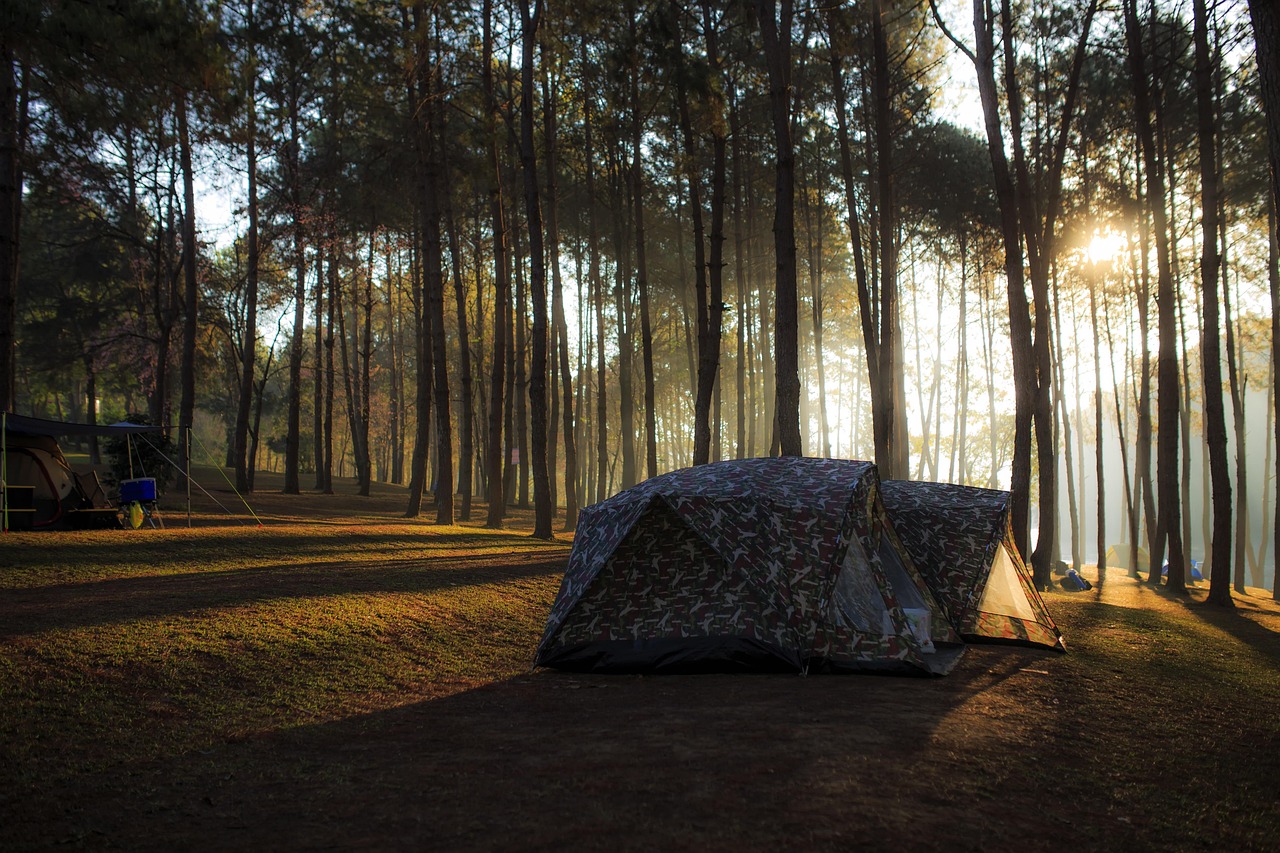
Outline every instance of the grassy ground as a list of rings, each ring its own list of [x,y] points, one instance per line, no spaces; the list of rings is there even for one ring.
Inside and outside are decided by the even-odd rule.
[[[1180,600],[1113,576],[1102,592],[1046,596],[1071,646],[1068,654],[976,646],[944,679],[815,676],[585,677],[529,669],[569,546],[531,541],[523,516],[506,532],[401,519],[404,492],[384,488],[371,498],[269,495],[265,487],[251,499],[264,525],[242,525],[197,500],[188,531],[184,512],[166,511],[166,530],[9,534],[0,541],[0,849],[516,849],[1267,850],[1280,845],[1280,609],[1259,594],[1227,614],[1202,605],[1203,591]]]

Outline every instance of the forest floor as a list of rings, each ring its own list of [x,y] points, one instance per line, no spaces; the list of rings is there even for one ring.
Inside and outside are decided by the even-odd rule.
[[[585,676],[530,669],[532,658],[570,546],[531,540],[523,516],[507,532],[402,519],[404,490],[378,487],[375,497],[270,495],[268,478],[251,500],[264,526],[242,526],[197,501],[187,530],[184,510],[166,512],[167,530],[5,534],[0,541],[0,850],[766,850],[1274,850],[1280,842],[1280,608],[1259,589],[1226,612],[1203,605],[1204,589],[1178,599],[1112,572],[1101,592],[1045,594],[1070,647],[1068,653],[973,645],[950,676],[934,679],[866,676]]]

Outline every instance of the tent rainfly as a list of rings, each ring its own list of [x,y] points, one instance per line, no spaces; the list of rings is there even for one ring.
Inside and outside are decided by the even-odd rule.
[[[728,461],[675,471],[646,481],[582,511],[567,569],[537,652],[536,664],[570,670],[605,672],[805,670],[866,670],[945,674],[964,650],[939,604],[887,528],[875,465],[865,462],[787,457]]]
[[[1065,652],[1065,642],[1050,616],[1013,541],[1008,512],[1008,492],[950,484],[891,480],[882,483],[883,501],[896,534],[956,630],[969,642],[1005,642],[1046,647]]]

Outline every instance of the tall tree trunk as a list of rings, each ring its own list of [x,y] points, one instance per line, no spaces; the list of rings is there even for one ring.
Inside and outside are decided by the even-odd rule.
[[[1123,475],[1124,513],[1130,547],[1129,564],[1128,573],[1130,577],[1138,577],[1137,564],[1138,520],[1134,505],[1135,487],[1130,478],[1128,453],[1126,420],[1123,415],[1122,402],[1125,392],[1116,376],[1115,359],[1116,347],[1112,330],[1109,303],[1103,302],[1103,313],[1110,363],[1114,405]]]
[[[748,457],[747,442],[747,295],[746,266],[744,256],[746,242],[743,229],[743,172],[744,168],[741,138],[741,128],[736,84],[733,88],[734,95],[730,111],[730,134],[732,141],[733,176],[732,183],[733,196],[734,274],[736,293],[736,355],[735,372],[737,405],[736,410],[736,427],[735,458],[742,459]]]
[[[712,160],[712,179],[710,261],[705,260],[698,150],[690,116],[688,93],[681,77],[678,93],[680,122],[691,172],[689,176],[689,194],[694,233],[696,318],[698,347],[695,389],[693,465],[701,465],[712,461],[713,433],[718,431],[718,423],[712,427],[712,400],[719,373],[723,315],[723,225],[726,158],[726,140],[721,120],[710,120],[713,151]],[[718,24],[713,21],[711,5],[703,1],[701,8],[708,63],[712,74],[719,75],[719,41]],[[724,111],[722,99],[715,98],[714,107],[722,117]]]
[[[1011,519],[1018,548],[1026,555],[1029,514],[1032,430],[1034,426],[1039,470],[1041,535],[1032,558],[1037,585],[1044,587],[1050,582],[1049,564],[1053,554],[1053,530],[1056,519],[1056,467],[1053,442],[1051,328],[1049,297],[1049,274],[1056,238],[1056,222],[1060,207],[1063,164],[1092,22],[1097,8],[1096,0],[1087,5],[1073,55],[1063,107],[1037,165],[1034,183],[1023,142],[1023,107],[1014,36],[1013,5],[1007,0],[1000,2],[1004,86],[1014,161],[1011,175],[1005,149],[995,78],[994,10],[982,0],[973,1],[976,52],[968,54],[976,66],[990,157],[993,165],[1004,246],[1015,385],[1015,437],[1011,487]],[[1034,338],[1025,286],[1022,246],[1024,241],[1035,307]]]
[[[461,497],[458,519],[462,521],[470,521],[473,492],[474,444],[474,385],[472,373],[471,337],[469,327],[466,300],[466,291],[463,276],[463,259],[457,230],[458,226],[451,203],[448,205],[447,224],[454,292],[458,342],[458,368],[461,397],[460,406],[460,439],[458,469],[458,493]]]
[[[511,483],[512,492],[508,495],[521,509],[529,506],[530,465],[529,430],[529,388],[530,364],[528,318],[530,297],[519,230],[513,233],[513,254],[516,308],[512,315],[514,347],[512,351],[511,374],[513,378],[512,403],[512,420],[517,462],[512,466],[515,476]],[[521,155],[513,148],[513,162],[521,162]],[[532,227],[526,222],[526,228]]]
[[[794,185],[795,157],[791,129],[792,93],[792,26],[793,10],[791,0],[755,0],[755,8],[761,31],[768,73],[770,102],[776,153],[775,209],[774,230],[776,262],[774,336],[776,387],[776,434],[782,456],[799,456],[803,454],[799,417],[800,388],[798,366],[798,303],[796,249],[794,230]]]
[[[325,366],[324,355],[325,351],[324,320],[324,273],[325,269],[323,252],[318,245],[316,253],[315,285],[313,294],[314,308],[314,315],[313,410],[312,420],[315,479],[314,489],[323,492],[326,488],[324,469],[325,452],[324,447],[324,424],[323,420],[325,400],[324,390]]]
[[[506,333],[509,326],[507,307],[510,297],[510,283],[508,275],[507,242],[502,195],[502,179],[497,130],[498,105],[493,78],[492,0],[484,0],[483,9],[482,71],[484,92],[486,97],[485,126],[491,170],[489,192],[494,264],[494,341],[490,385],[490,400],[486,458],[488,475],[486,528],[502,528],[505,511],[503,475],[504,466],[503,439],[503,411],[507,349]]]
[[[594,308],[595,326],[596,386],[595,434],[596,438],[594,502],[605,500],[608,466],[606,361],[605,356],[606,334],[604,314],[604,297],[599,258],[599,235],[595,189],[595,160],[593,146],[591,98],[583,100],[584,162],[588,233],[588,273],[591,301]],[[587,60],[586,37],[580,45],[581,63],[585,71]]]
[[[16,370],[17,336],[17,305],[24,170],[22,166],[26,95],[26,75],[16,56],[16,46],[7,33],[0,36],[0,411],[15,411],[17,401]],[[179,120],[185,137],[186,122],[184,97]],[[192,218],[189,206],[183,220]],[[188,151],[184,163],[190,160]]]
[[[289,200],[295,280],[293,329],[290,346],[286,438],[286,451],[283,494],[300,494],[302,365],[303,361],[305,327],[306,263],[305,232],[303,228],[300,162],[301,138],[299,130],[299,82],[296,75],[288,83],[288,105],[289,139],[286,150],[285,163],[289,188]],[[296,23],[296,7],[289,4],[289,27],[292,34]]]
[[[893,146],[894,141],[887,38],[884,23],[886,12],[884,0],[872,0],[871,8],[873,51],[872,89],[875,145],[877,153],[877,168],[879,267],[880,276],[878,321],[879,373],[871,381],[879,386],[880,411],[873,414],[873,422],[878,425],[884,460],[877,451],[876,461],[884,478],[906,477],[909,466],[905,408],[899,409],[903,390],[902,366],[900,362],[897,229],[898,225]]]
[[[357,306],[357,316],[362,316],[362,330],[359,336],[353,335],[353,342],[361,342],[355,353],[360,362],[360,375],[359,400],[361,437],[358,445],[361,455],[356,461],[360,479],[360,496],[369,496],[372,482],[371,415],[372,362],[373,266],[374,236],[370,233],[363,299]],[[358,279],[353,268],[353,300],[356,295],[354,284]]]
[[[1271,212],[1269,220],[1272,249],[1269,266],[1269,286],[1271,305],[1272,361],[1280,361],[1280,270],[1277,263],[1275,246],[1280,245],[1280,216],[1275,215],[1280,202],[1280,11],[1271,0],[1248,0],[1255,43],[1255,55],[1267,129],[1271,182]],[[1276,539],[1273,549],[1273,597],[1280,601],[1280,496],[1277,497],[1272,531]],[[1275,393],[1273,376],[1273,404],[1275,424],[1275,482],[1280,485],[1280,393]]]
[[[533,305],[532,356],[529,398],[531,409],[531,447],[534,494],[535,523],[533,537],[543,539],[554,539],[552,525],[554,509],[551,503],[547,451],[547,348],[548,330],[546,277],[543,230],[533,129],[534,115],[534,50],[543,12],[542,0],[535,0],[531,14],[529,0],[521,0],[522,32],[521,155],[530,242],[530,275]]]
[[[190,433],[193,422],[195,402],[195,362],[198,310],[197,257],[198,247],[196,243],[194,173],[188,114],[189,95],[185,91],[178,94],[177,111],[180,158],[184,189],[183,229],[184,309],[183,338],[183,354],[181,370],[181,394],[179,408],[179,425],[180,463],[184,471],[189,469],[191,458]]]
[[[1246,594],[1245,581],[1246,552],[1249,548],[1248,519],[1250,508],[1248,489],[1248,474],[1244,396],[1247,392],[1248,378],[1240,376],[1239,363],[1241,359],[1237,357],[1235,327],[1231,306],[1231,292],[1226,273],[1221,278],[1222,290],[1222,323],[1224,328],[1228,369],[1228,379],[1232,408],[1235,445],[1235,484],[1232,497],[1242,508],[1234,520],[1234,546],[1231,569],[1232,585],[1235,592],[1242,595]],[[1219,400],[1222,393],[1219,386]]]
[[[389,240],[382,244],[381,253],[386,291],[388,360],[389,375],[387,385],[388,407],[388,439],[386,449],[380,456],[378,479],[401,485],[402,479],[397,471],[398,449],[402,444],[401,424],[402,420],[402,345],[400,325],[397,321],[398,309],[397,298],[399,286],[392,267]]]
[[[1169,547],[1169,573],[1167,587],[1172,592],[1185,592],[1186,568],[1181,531],[1177,457],[1180,396],[1176,348],[1176,294],[1173,286],[1167,220],[1164,205],[1164,172],[1157,161],[1151,122],[1151,98],[1135,0],[1126,0],[1124,13],[1129,62],[1133,83],[1139,141],[1146,170],[1147,188],[1157,252],[1157,300],[1159,339],[1158,372],[1158,414],[1160,431],[1157,444],[1158,526]],[[1158,584],[1161,576],[1160,560],[1153,552],[1150,582]],[[1216,239],[1212,236],[1207,242],[1210,253],[1215,253]],[[1216,276],[1216,258],[1202,256],[1202,262],[1210,259]],[[1210,156],[1206,168],[1213,170],[1214,157]],[[1206,329],[1217,327],[1211,325],[1206,314]],[[1211,97],[1211,82],[1205,78],[1210,87],[1205,93]],[[1207,143],[1202,134],[1201,145]]]
[[[247,238],[248,264],[245,297],[245,309],[241,356],[241,381],[234,436],[235,477],[237,489],[242,492],[251,492],[247,441],[252,397],[255,386],[254,376],[257,341],[257,315],[259,267],[256,120],[256,47],[254,35],[254,8],[251,0],[247,5],[247,24],[250,34],[246,106],[247,110],[246,144],[248,229]]]
[[[1090,270],[1089,287],[1091,326],[1093,336],[1095,432],[1095,464],[1097,499],[1096,514],[1096,526],[1097,576],[1099,589],[1105,584],[1107,567],[1106,558],[1108,545],[1106,539],[1106,503],[1103,406],[1103,394],[1101,380],[1101,370],[1100,341],[1098,321],[1098,291],[1100,283],[1100,272],[1096,268]]]
[[[882,385],[875,378],[881,376],[881,357],[879,309],[873,296],[872,279],[864,253],[861,218],[858,209],[846,104],[843,70],[839,51],[831,51],[832,86],[837,120],[837,135],[840,152],[847,220],[854,263],[855,280],[864,350],[866,359],[873,413],[873,454],[877,460],[888,460],[892,454],[883,431],[887,415],[875,415],[887,406],[892,409],[894,401],[881,401]]]
[[[547,225],[548,253],[552,276],[552,321],[558,346],[558,359],[565,456],[565,531],[573,531],[576,526],[578,511],[578,471],[574,408],[574,394],[571,382],[567,329],[560,262],[559,200],[557,135],[558,131],[557,104],[560,87],[549,82],[550,75],[544,64],[543,83],[543,103],[544,137],[547,179]],[[557,390],[553,387],[550,392],[554,396]],[[551,479],[554,485],[554,468]]]
[[[960,398],[957,438],[955,444],[958,448],[958,466],[957,477],[952,478],[952,482],[968,484],[967,434],[969,411],[969,397],[970,377],[968,349],[968,330],[969,324],[967,310],[968,270],[968,232],[962,232],[960,238],[961,276],[959,299],[959,357],[957,386]]]
[[[634,351],[634,323],[631,310],[630,284],[627,272],[631,263],[626,246],[623,204],[619,203],[614,212],[614,242],[616,254],[614,288],[618,349],[618,377],[621,472],[621,490],[629,488],[637,483],[635,444],[633,373]],[[617,195],[621,203],[623,193],[619,191]],[[617,160],[610,154],[611,160]]]
[[[330,494],[334,493],[333,482],[333,411],[336,373],[334,356],[335,340],[335,314],[341,308],[338,298],[338,264],[336,244],[332,234],[330,234],[331,251],[327,272],[327,290],[324,346],[324,377],[325,385],[323,397],[324,416],[323,421],[323,493]]]
[[[827,409],[823,339],[823,327],[824,311],[822,281],[822,237],[825,224],[825,204],[821,194],[811,188],[804,188],[802,195],[806,235],[807,261],[810,282],[811,320],[813,326],[814,366],[817,383],[817,392],[820,439],[819,447],[822,458],[830,458],[832,454],[830,428]],[[815,226],[813,208],[817,207],[817,222]]]
[[[1151,232],[1149,212],[1151,205],[1143,203],[1138,214],[1140,221],[1140,264],[1132,271],[1137,307],[1136,314],[1141,352],[1139,388],[1135,404],[1136,429],[1134,473],[1134,501],[1141,506],[1142,519],[1147,531],[1149,564],[1147,568],[1160,563],[1164,545],[1155,513],[1156,507],[1152,482],[1151,455],[1152,428],[1151,413],[1151,359],[1149,346],[1150,318],[1150,284],[1149,263]],[[1135,537],[1130,543],[1134,558],[1130,564],[1130,570],[1136,578],[1138,569],[1136,559],[1138,541]],[[1140,173],[1135,183],[1135,191],[1138,198],[1145,201],[1150,195],[1142,188],[1142,178]],[[1141,173],[1140,163],[1134,167]]]
[[[1015,188],[1007,158],[994,71],[994,23],[984,0],[973,0],[976,49],[974,59],[984,117],[989,155],[992,161],[1005,258],[1015,397],[1015,433],[1011,474],[1010,519],[1016,545],[1024,558],[1030,555],[1028,536],[1031,466],[1032,422],[1037,391],[1029,304],[1027,299],[1022,242],[1023,230]]]
[[[1273,483],[1280,490],[1280,390],[1277,386],[1280,375],[1274,368],[1280,360],[1280,210],[1280,180],[1273,183],[1269,218],[1269,255],[1268,272],[1271,309],[1271,336],[1272,368],[1270,376],[1271,407],[1274,445],[1273,461],[1275,466]],[[1275,516],[1272,524],[1273,586],[1273,600],[1280,600],[1280,491],[1277,491],[1275,503]],[[1280,127],[1270,126],[1273,176],[1280,170]],[[1275,89],[1276,103],[1272,104],[1272,113],[1280,120],[1280,80],[1274,80],[1270,83]],[[1272,74],[1280,75],[1280,68],[1273,58]]]
[[[709,285],[703,220],[702,183],[699,176],[700,153],[693,127],[686,76],[681,51],[676,79],[679,128],[684,141],[685,156],[690,172],[686,174],[691,225],[693,234],[695,321],[697,343],[696,369],[691,363],[694,375],[694,436],[693,465],[703,465],[710,461],[711,430],[710,415],[714,370],[718,363],[718,346],[712,352]],[[683,243],[680,255],[683,261]]]
[[[358,270],[353,267],[352,271],[353,321],[348,340],[346,309],[342,304],[340,295],[335,301],[337,305],[339,352],[341,362],[353,461],[356,475],[358,495],[368,497],[370,490],[370,458],[367,443],[367,429],[362,402],[360,363],[359,329],[354,321],[359,318],[358,286],[355,280]]]
[[[437,139],[439,117],[436,106],[442,99],[438,77],[439,62],[438,51],[432,51],[431,33],[435,7],[428,9],[425,3],[418,3],[413,9],[416,54],[417,102],[415,106],[421,221],[422,276],[424,285],[423,320],[419,333],[427,340],[422,349],[430,348],[430,359],[418,369],[432,372],[430,383],[434,399],[436,454],[434,494],[437,524],[452,524],[454,483],[451,410],[444,314],[444,285],[441,222],[444,207],[441,202],[443,165],[440,144]],[[370,356],[366,352],[366,370]]]
[[[1066,490],[1068,501],[1072,566],[1077,572],[1082,568],[1082,562],[1079,544],[1079,534],[1080,522],[1076,499],[1073,462],[1072,429],[1063,392],[1065,368],[1063,367],[1062,328],[1059,307],[1061,298],[1058,286],[1057,272],[1052,276],[1054,324],[1056,331],[1056,343],[1054,355],[1054,362],[1056,369],[1054,395],[1061,426],[1061,432],[1066,478]],[[1077,429],[1082,428],[1077,423]]]
[[[652,478],[658,476],[657,453],[656,414],[653,339],[651,324],[644,205],[645,194],[643,166],[641,160],[643,124],[641,118],[641,105],[639,89],[640,64],[636,23],[638,13],[633,4],[628,13],[631,45],[631,119],[632,153],[631,176],[634,210],[634,224],[636,255],[636,279],[641,325],[641,348],[644,390],[647,477]]]
[[[414,295],[414,342],[417,365],[414,400],[415,422],[414,438],[410,461],[410,479],[408,489],[408,502],[405,518],[416,518],[420,516],[423,496],[429,487],[429,449],[432,435],[431,416],[433,395],[434,361],[430,335],[429,298],[423,251],[426,240],[423,232],[421,206],[425,191],[419,174],[418,198],[416,204],[415,227],[416,261],[413,267],[411,287]]]

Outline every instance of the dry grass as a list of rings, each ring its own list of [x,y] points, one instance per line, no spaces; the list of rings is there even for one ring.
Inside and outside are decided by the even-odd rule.
[[[399,519],[404,495],[392,492],[372,498],[255,496],[265,527],[212,526],[215,516],[198,507],[203,526],[159,531],[8,535],[0,551],[0,849],[499,849],[1268,850],[1279,840],[1280,609],[1254,597],[1229,614],[1170,597],[1115,577],[1103,593],[1047,596],[1070,644],[1069,654],[975,646],[950,677],[934,680],[873,677],[586,677],[528,669],[569,548],[535,541],[524,534]]]

